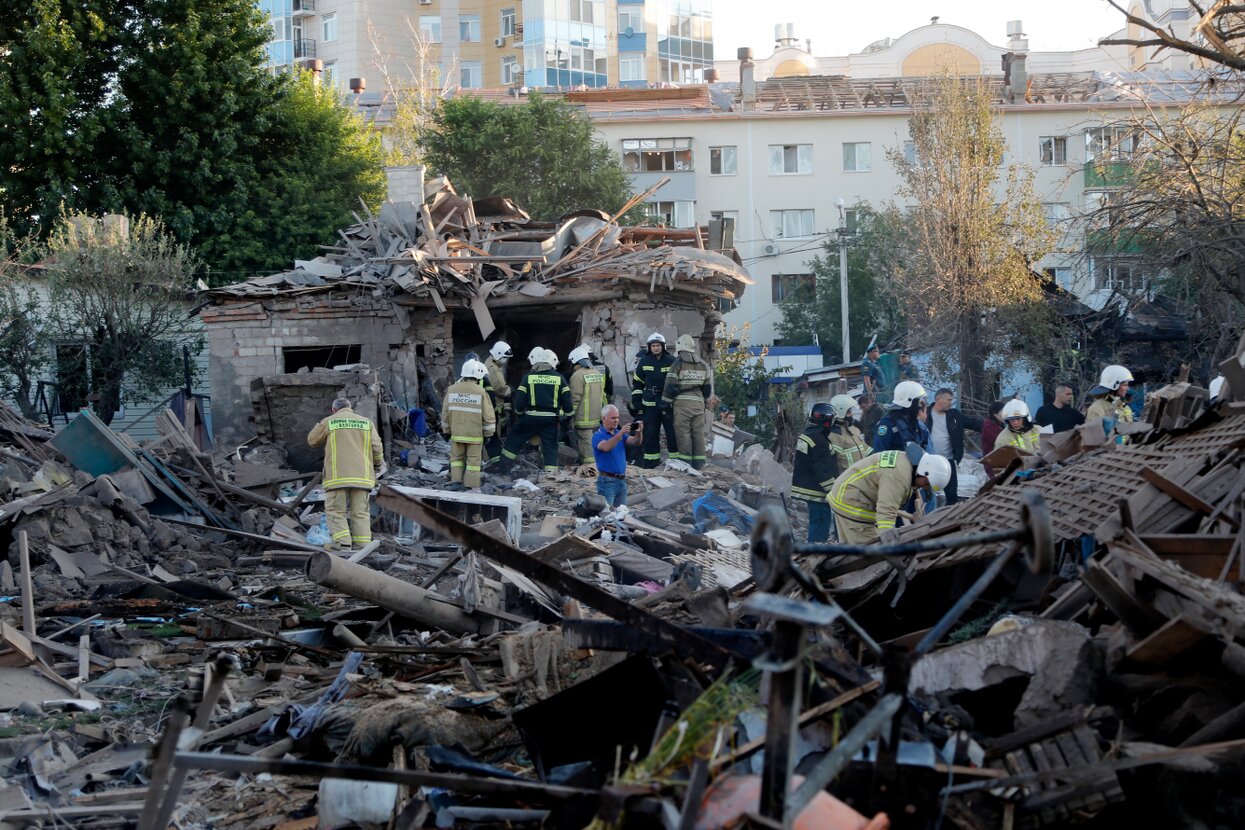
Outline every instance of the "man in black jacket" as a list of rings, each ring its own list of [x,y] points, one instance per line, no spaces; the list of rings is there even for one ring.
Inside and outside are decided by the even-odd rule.
[[[797,439],[795,446],[791,497],[806,503],[809,515],[808,543],[819,543],[828,541],[834,523],[831,509],[827,498],[840,471],[837,460],[828,439],[828,433],[834,422],[834,414],[830,403],[817,403],[812,408],[806,428]]]
[[[964,456],[964,430],[968,429],[979,432],[983,424],[981,419],[974,416],[965,414],[952,406],[955,394],[948,388],[939,388],[935,394],[935,399],[929,415],[929,426],[932,437],[933,451],[951,460],[951,479],[944,491],[948,505],[955,504],[958,500],[958,479],[957,466]]]

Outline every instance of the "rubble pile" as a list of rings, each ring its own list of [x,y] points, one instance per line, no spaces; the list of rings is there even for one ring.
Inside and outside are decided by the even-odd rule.
[[[196,826],[251,830],[349,827],[886,827],[1239,826],[1245,810],[1240,783],[1245,746],[1245,612],[1240,524],[1245,520],[1245,401],[1202,406],[1199,389],[1171,389],[1156,399],[1152,423],[1109,443],[1099,421],[1053,443],[1041,459],[1019,459],[971,501],[932,513],[870,547],[809,546],[784,497],[791,481],[770,452],[752,443],[695,470],[675,460],[655,470],[628,469],[629,506],[606,512],[586,466],[546,472],[526,457],[475,492],[446,482],[448,448],[439,437],[404,437],[405,452],[376,492],[378,541],[342,555],[315,545],[322,496],[315,475],[281,467],[269,444],[225,454],[203,451],[167,412],[159,441],[137,447],[84,412],[56,436],[0,408],[0,529],[10,560],[0,566],[0,700],[3,821],[13,824]]]

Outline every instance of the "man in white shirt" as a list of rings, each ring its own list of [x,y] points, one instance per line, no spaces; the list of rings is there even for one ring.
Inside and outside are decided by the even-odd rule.
[[[963,413],[951,405],[954,399],[954,394],[950,388],[941,388],[936,391],[934,401],[929,413],[929,425],[934,453],[946,457],[951,463],[951,480],[944,489],[947,505],[955,504],[958,500],[958,475],[957,466],[964,456],[964,429],[981,432],[982,419]]]

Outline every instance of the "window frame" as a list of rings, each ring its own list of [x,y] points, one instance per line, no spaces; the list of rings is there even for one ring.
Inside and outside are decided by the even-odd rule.
[[[813,143],[793,143],[791,144],[774,144],[768,145],[769,160],[769,174],[773,176],[790,176],[813,175],[814,171]],[[788,169],[788,163],[794,159],[794,169]]]
[[[862,142],[842,142],[843,168],[842,173],[857,173],[872,172],[872,161],[871,142],[864,141]],[[860,167],[860,153],[858,148],[862,146],[866,148],[866,158],[864,167]],[[848,155],[850,147],[853,166],[848,168]]]
[[[519,82],[521,73],[517,72],[519,65],[517,56],[513,55],[506,55],[501,57],[500,62],[500,77],[503,85],[511,85]]]
[[[499,29],[501,37],[512,37],[516,36],[517,28],[517,7],[508,7],[500,10],[499,15]]]
[[[626,28],[631,28],[634,34],[643,34],[645,30],[644,27],[644,15],[642,7],[623,7],[618,9],[617,15],[618,21],[618,35],[625,36]],[[638,22],[638,25],[626,25],[623,18],[633,19]]]
[[[459,61],[459,85],[461,89],[478,89],[483,88],[483,62],[478,60],[472,61]],[[474,70],[479,73],[479,81],[478,85],[471,85],[467,83],[467,72]]]
[[[709,176],[738,176],[738,145],[715,145],[709,147]],[[715,153],[718,170],[714,171],[715,159]],[[729,165],[725,162],[729,159]]]
[[[335,42],[338,37],[337,16],[336,12],[323,14],[321,20],[321,42]],[[330,25],[332,30],[330,37]]]
[[[633,173],[672,172],[694,172],[695,168],[693,140],[689,137],[623,139],[621,143],[624,172]],[[650,166],[659,155],[662,160],[661,166]],[[634,156],[636,160],[634,165],[628,162],[628,156]]]
[[[776,209],[770,211],[770,221],[773,238],[782,240],[803,239],[813,238],[816,234],[815,209],[804,209]],[[798,232],[794,234],[788,234],[788,214],[795,214],[798,221]],[[807,228],[804,220],[807,213]]]
[[[428,44],[437,44],[442,43],[443,32],[442,27],[442,20],[440,15],[420,15],[419,20],[419,30],[421,38]]]
[[[771,275],[771,303],[778,304],[788,300],[810,302],[816,298],[816,278],[814,273],[782,273]]]
[[[666,227],[675,229],[695,227],[695,200],[654,200],[645,203],[647,215],[656,223],[664,223]],[[670,206],[668,211],[664,206]]]
[[[1039,165],[1045,167],[1067,166],[1068,162],[1068,137],[1064,135],[1050,135],[1046,136],[1039,136]],[[1050,148],[1049,161],[1047,157],[1046,146],[1049,142]]]
[[[1138,149],[1141,138],[1141,131],[1133,125],[1125,124],[1107,124],[1084,128],[1086,162],[1123,162],[1130,161]],[[1127,149],[1120,149],[1127,143]]]
[[[459,41],[462,43],[478,43],[482,41],[482,30],[481,15],[477,13],[471,14],[461,14],[460,12],[458,21],[459,27]],[[474,37],[470,36],[474,33]]]

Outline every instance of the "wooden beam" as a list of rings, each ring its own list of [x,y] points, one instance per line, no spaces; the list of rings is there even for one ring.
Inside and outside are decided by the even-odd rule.
[[[1142,478],[1170,497],[1189,509],[1204,515],[1211,515],[1214,511],[1214,506],[1206,502],[1198,496],[1185,488],[1168,479],[1149,467],[1143,467],[1141,471]],[[1218,518],[1228,524],[1234,529],[1240,529],[1240,523],[1236,518],[1226,514],[1221,514]]]
[[[1209,636],[1208,632],[1196,626],[1183,617],[1178,617],[1170,620],[1147,637],[1129,648],[1126,655],[1129,660],[1142,664],[1161,666]]]

